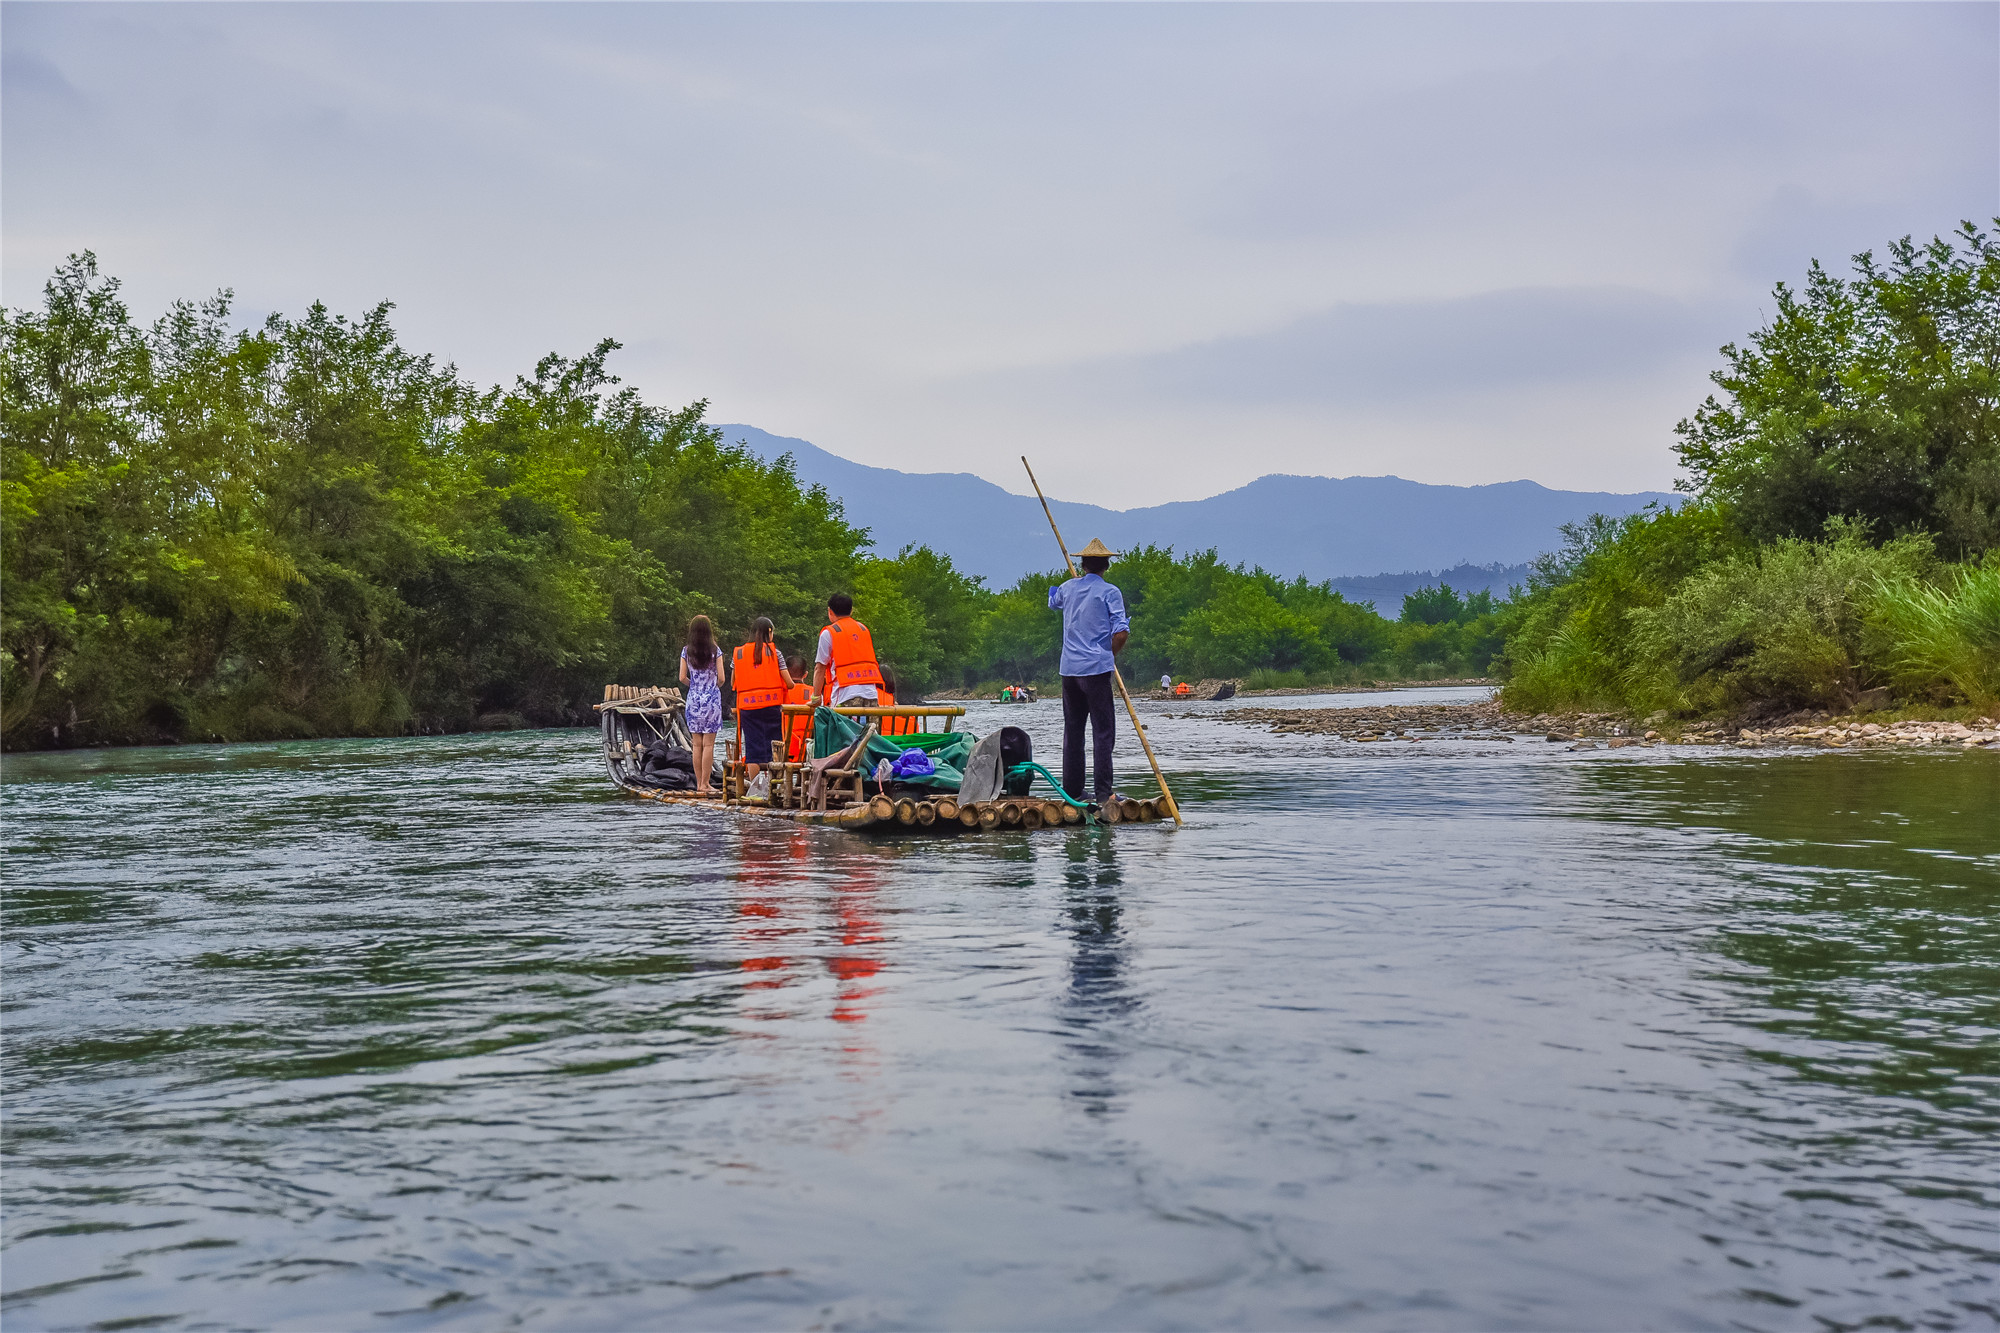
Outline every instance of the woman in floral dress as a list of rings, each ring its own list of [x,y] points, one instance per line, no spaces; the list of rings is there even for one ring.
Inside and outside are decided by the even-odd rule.
[[[721,725],[722,707],[721,689],[726,668],[716,644],[711,624],[707,616],[697,615],[689,624],[686,643],[680,654],[679,677],[686,688],[686,719],[692,740],[697,797],[710,794],[709,785],[714,766],[715,741]]]

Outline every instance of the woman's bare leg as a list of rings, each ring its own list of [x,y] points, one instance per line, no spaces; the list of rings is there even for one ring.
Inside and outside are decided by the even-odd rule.
[[[696,784],[695,795],[708,795],[712,772],[715,735],[711,733],[697,733],[692,736]]]

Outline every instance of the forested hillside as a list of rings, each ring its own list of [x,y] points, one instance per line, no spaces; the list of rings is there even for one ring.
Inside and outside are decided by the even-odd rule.
[[[317,306],[246,331],[232,321],[228,295],[176,306],[142,327],[87,253],[68,262],[47,284],[43,306],[0,317],[0,722],[8,748],[161,741],[387,734],[586,721],[605,681],[671,682],[687,618],[706,612],[731,643],[755,615],[770,615],[788,652],[808,652],[828,592],[847,589],[909,690],[1054,675],[1058,626],[1039,576],[997,594],[921,546],[878,560],[832,496],[722,440],[698,403],[671,410],[648,405],[607,371],[611,340],[574,359],[550,355],[509,388],[476,388],[445,363],[401,347],[384,304],[352,320]],[[1135,614],[1130,663],[1141,674],[1456,674],[1483,669],[1498,645],[1490,598],[1415,597],[1404,621],[1390,622],[1317,586],[1226,565],[1216,555],[1148,550],[1115,567]],[[1047,551],[1046,531],[1027,530],[1021,542]]]
[[[1967,222],[1954,238],[1892,244],[1884,261],[1863,253],[1846,279],[1814,265],[1802,290],[1775,289],[1775,318],[1741,346],[1725,346],[1714,395],[1677,428],[1692,503],[1677,511],[1572,526],[1566,547],[1541,561],[1529,594],[1509,609],[1506,700],[1527,710],[1588,705],[1673,714],[1848,708],[1875,690],[1906,705],[1990,709],[2000,705],[2000,244]]]

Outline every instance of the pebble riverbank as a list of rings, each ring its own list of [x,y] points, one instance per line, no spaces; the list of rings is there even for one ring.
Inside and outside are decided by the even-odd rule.
[[[1318,735],[1355,743],[1438,741],[1514,742],[1538,737],[1576,750],[1683,745],[1744,748],[1814,748],[1845,749],[1907,747],[2000,748],[2000,726],[1985,716],[1970,725],[1948,721],[1865,722],[1849,718],[1833,718],[1800,724],[1760,728],[1699,724],[1662,730],[1617,714],[1583,713],[1526,715],[1506,712],[1496,703],[1395,705],[1367,708],[1329,709],[1236,708],[1220,714],[1184,714],[1266,727],[1275,734]]]

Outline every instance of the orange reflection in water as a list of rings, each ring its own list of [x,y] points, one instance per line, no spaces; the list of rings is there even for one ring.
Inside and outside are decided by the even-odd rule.
[[[779,991],[799,980],[811,950],[810,912],[805,893],[830,869],[821,860],[830,850],[824,840],[802,830],[783,836],[748,836],[741,845],[738,867],[738,937],[746,948],[738,968],[759,975],[743,984],[748,991]],[[883,968],[876,950],[883,940],[877,909],[878,872],[866,860],[841,863],[831,897],[837,946],[824,963],[838,984],[831,1018],[843,1024],[861,1023],[868,1017],[867,1002],[881,993],[881,987],[868,984]],[[767,1019],[790,1018],[792,1011],[763,1008],[750,1016]]]
[[[880,994],[881,988],[863,984],[878,973],[882,965],[872,949],[882,941],[875,903],[876,884],[873,869],[857,865],[855,872],[844,877],[843,884],[834,897],[841,951],[828,959],[828,968],[840,983],[832,1016],[837,1022],[858,1023],[867,1017],[865,1002]]]

